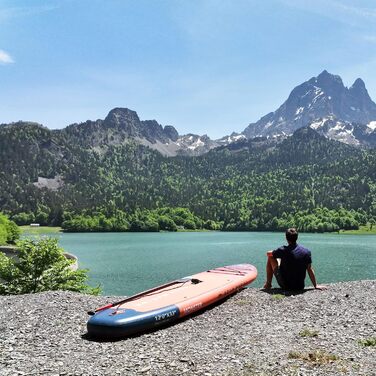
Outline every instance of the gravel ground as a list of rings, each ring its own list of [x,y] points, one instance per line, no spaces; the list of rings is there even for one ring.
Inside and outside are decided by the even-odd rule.
[[[292,296],[284,295],[281,290],[264,291],[252,288],[246,289],[209,310],[171,326],[154,332],[114,342],[96,342],[86,338],[87,311],[114,300],[110,297],[96,297],[66,292],[52,292],[19,296],[0,296],[0,375],[174,375],[178,374],[195,375],[251,376],[304,375],[376,375],[376,346],[361,346],[359,340],[376,337],[376,281],[356,281],[329,285],[326,291],[307,290],[304,294]]]

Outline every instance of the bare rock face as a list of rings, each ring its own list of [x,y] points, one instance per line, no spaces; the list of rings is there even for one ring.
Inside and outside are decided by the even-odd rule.
[[[179,135],[177,131],[174,127],[170,125],[166,125],[164,129],[164,131],[165,135],[173,141],[176,142],[179,137]]]
[[[183,155],[191,156],[204,154],[213,148],[231,143],[241,138],[246,138],[242,135],[230,136],[217,141],[211,139],[206,135],[201,136],[193,134],[180,135],[174,127],[170,125],[163,126],[155,120],[140,120],[136,112],[126,108],[115,108],[109,112],[104,120],[88,121],[78,124],[73,124],[69,126],[61,131],[70,139],[84,147],[89,148],[101,149],[113,145],[120,145],[133,140],[158,151],[163,154],[168,156]]]
[[[248,138],[259,136],[291,135],[296,130],[321,120],[325,120],[326,126],[325,135],[332,138],[351,144],[369,144],[366,129],[362,129],[359,125],[365,126],[376,119],[376,105],[370,97],[363,81],[359,77],[350,88],[345,87],[340,76],[329,74],[325,69],[320,75],[314,77],[293,89],[288,98],[276,111],[268,114],[255,123],[250,124],[242,133]],[[332,130],[327,129],[332,120],[335,128],[340,121],[348,131],[349,127],[345,124],[355,124],[350,126],[355,130],[350,137],[339,137],[336,129]]]
[[[63,180],[62,176],[58,175],[53,178],[46,178],[38,176],[38,178],[37,182],[34,182],[33,185],[40,189],[45,188],[52,191],[56,191],[60,189],[64,184],[64,180]]]
[[[136,136],[140,127],[140,120],[136,112],[125,108],[115,108],[110,111],[104,121],[104,125],[108,128],[113,128],[125,131],[129,136]]]

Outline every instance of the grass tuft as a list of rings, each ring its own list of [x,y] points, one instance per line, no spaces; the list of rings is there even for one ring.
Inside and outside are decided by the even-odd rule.
[[[307,329],[303,329],[300,333],[299,331],[299,336],[302,337],[317,337],[319,333],[319,332],[315,330],[311,330],[306,328]]]
[[[235,300],[235,304],[239,305],[239,306],[251,304],[249,303],[251,302],[245,299],[240,299],[236,301]]]
[[[272,299],[277,300],[281,300],[286,297],[284,296],[286,295],[281,294],[273,294],[272,297]]]
[[[305,353],[295,352],[291,352],[288,354],[288,358],[291,359],[297,359],[302,360],[306,362],[312,363],[317,365],[321,365],[331,363],[339,359],[339,357],[333,354],[326,353],[325,351],[320,350],[316,350],[316,351]]]
[[[359,344],[365,347],[372,347],[376,346],[376,337],[372,337],[364,339],[358,341]]]

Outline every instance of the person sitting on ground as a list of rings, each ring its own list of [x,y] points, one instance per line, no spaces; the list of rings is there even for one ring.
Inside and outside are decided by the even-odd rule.
[[[298,234],[297,230],[294,228],[290,228],[286,230],[287,246],[283,246],[275,250],[266,252],[268,256],[266,270],[267,279],[264,286],[264,289],[268,289],[272,288],[272,279],[273,273],[280,287],[285,290],[304,290],[304,283],[307,271],[313,285],[315,289],[323,290],[326,287],[317,285],[315,274],[312,266],[311,251],[297,244]]]

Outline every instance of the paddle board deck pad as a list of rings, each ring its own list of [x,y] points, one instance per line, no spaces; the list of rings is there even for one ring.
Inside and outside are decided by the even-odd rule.
[[[203,272],[177,280],[130,297],[120,302],[107,305],[89,313],[92,315],[87,324],[88,334],[94,337],[105,337],[110,338],[123,337],[156,328],[175,321],[215,303],[238,291],[256,279],[258,270],[251,264],[240,264],[221,267]]]

